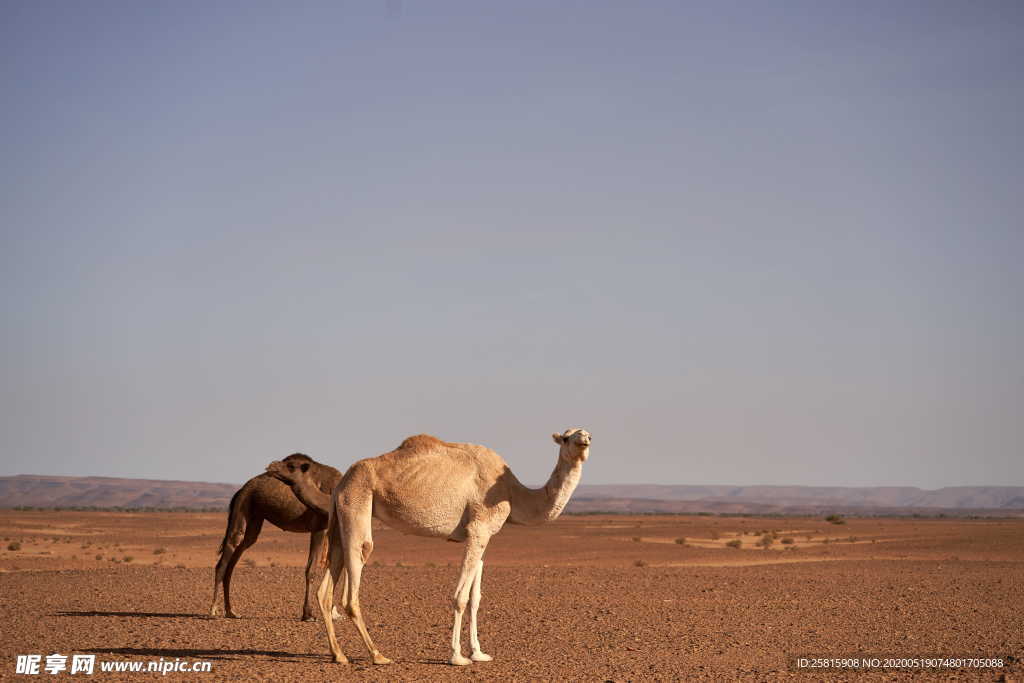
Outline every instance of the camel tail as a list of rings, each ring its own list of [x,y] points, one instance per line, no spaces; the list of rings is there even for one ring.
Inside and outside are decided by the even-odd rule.
[[[225,533],[218,550],[218,555],[223,555],[228,542],[229,538],[235,534],[232,533],[236,526],[240,528],[235,532],[239,535],[244,532],[246,518],[241,509],[243,487],[236,491],[229,504],[229,513]]]
[[[330,561],[330,548],[333,544],[337,544],[340,549],[342,546],[342,536],[340,524],[340,516],[337,509],[337,500],[332,492],[331,501],[328,507],[328,521],[327,534],[326,538],[327,542],[323,544],[323,550],[320,557],[320,565],[322,568],[329,567]]]

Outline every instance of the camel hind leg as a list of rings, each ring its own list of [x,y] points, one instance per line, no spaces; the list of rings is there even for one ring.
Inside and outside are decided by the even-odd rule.
[[[230,600],[230,585],[234,569],[244,552],[256,542],[262,528],[263,520],[262,518],[248,520],[242,540],[234,548],[229,544],[218,563],[217,574],[222,577],[225,616],[231,618],[239,618],[238,614],[233,611]],[[221,564],[227,557],[227,560],[223,567],[223,572],[221,575]]]
[[[339,530],[336,514],[332,508],[327,531],[328,553],[328,570],[325,572],[317,593],[317,597],[321,614],[327,633],[329,647],[336,663],[348,663],[348,659],[342,652],[338,644],[332,617],[333,615],[335,586],[340,582],[345,583],[346,579],[344,567],[343,545]],[[343,600],[347,600],[347,590],[343,596]]]
[[[359,503],[346,505],[340,512],[342,517],[343,553],[347,578],[347,589],[344,594],[344,608],[356,628],[374,664],[390,664],[391,660],[381,654],[374,644],[368,632],[361,611],[359,592],[362,570],[373,549],[371,525],[372,507],[372,496],[367,496],[365,500]]]

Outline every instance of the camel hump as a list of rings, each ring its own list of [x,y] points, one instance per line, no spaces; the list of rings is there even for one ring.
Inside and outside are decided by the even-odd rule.
[[[408,437],[399,445],[398,450],[413,452],[416,451],[429,450],[446,444],[436,437],[425,434],[419,434]]]

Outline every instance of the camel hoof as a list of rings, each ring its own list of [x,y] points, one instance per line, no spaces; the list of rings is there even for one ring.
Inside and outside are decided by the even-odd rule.
[[[458,656],[453,656],[450,660],[450,664],[454,666],[464,666],[472,664],[472,660],[467,658],[460,655],[456,655]]]
[[[219,610],[217,606],[214,606],[210,608],[209,612],[209,616],[214,617],[220,616],[219,615]]]
[[[305,615],[301,617],[301,621],[306,622],[316,622],[317,620],[315,616],[309,615]]]
[[[393,663],[391,659],[385,657],[379,654],[375,654],[373,657],[373,664],[378,665],[385,665]]]
[[[232,611],[226,611],[225,613],[225,617],[233,619],[240,619],[241,617],[240,615]]]
[[[340,664],[349,664],[349,660],[342,654],[340,655],[336,655],[332,658],[334,662]]]
[[[493,657],[481,651],[482,652],[475,652],[471,654],[470,659],[475,662],[486,662],[493,661]]]

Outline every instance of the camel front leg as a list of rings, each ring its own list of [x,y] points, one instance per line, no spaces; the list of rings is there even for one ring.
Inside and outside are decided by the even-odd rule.
[[[311,532],[305,575],[306,581],[301,621],[315,621],[314,610],[314,601],[316,597],[316,575],[320,570],[321,555],[327,551],[327,534],[326,529]]]
[[[451,640],[452,652],[450,664],[458,666],[465,666],[474,661],[463,656],[461,650],[461,638],[462,618],[466,607],[470,600],[471,593],[480,567],[481,560],[486,544],[486,540],[482,540],[469,536],[465,552],[460,576],[453,599],[453,627]],[[478,651],[478,643],[473,643],[476,639],[474,627],[471,634],[471,645]],[[471,625],[475,627],[475,610],[471,610]]]
[[[479,643],[477,625],[477,617],[481,595],[481,586],[483,566],[483,561],[479,560],[477,564],[477,570],[474,577],[470,594],[470,636],[471,652],[470,659],[475,662],[493,661],[493,657],[483,652]]]

